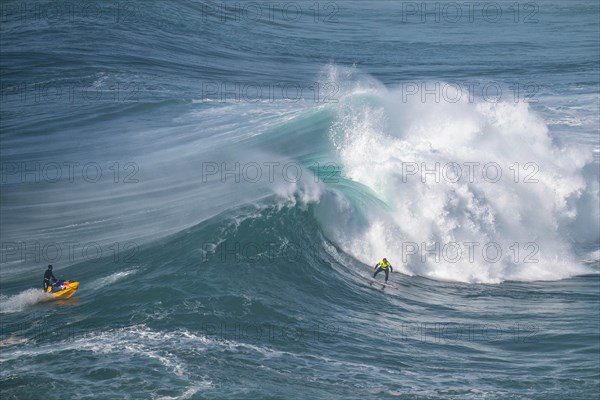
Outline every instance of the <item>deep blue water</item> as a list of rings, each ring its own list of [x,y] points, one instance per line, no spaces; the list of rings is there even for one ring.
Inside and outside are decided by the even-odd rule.
[[[600,394],[600,265],[599,167],[600,7],[597,1],[485,2],[481,3],[372,1],[300,2],[107,1],[103,2],[2,1],[0,19],[1,134],[0,391],[3,399],[63,398],[66,387],[70,398],[193,399],[592,399]],[[53,264],[56,276],[81,282],[73,299],[51,302],[39,289],[46,264]],[[391,261],[396,289],[371,282],[372,267],[384,256]]]

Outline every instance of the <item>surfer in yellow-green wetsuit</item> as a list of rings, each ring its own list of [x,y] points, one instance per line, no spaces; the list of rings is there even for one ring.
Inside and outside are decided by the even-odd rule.
[[[375,269],[373,277],[374,278],[376,277],[378,273],[383,272],[381,271],[385,272],[385,283],[387,283],[390,271],[393,272],[393,268],[391,264],[388,262],[386,258],[383,258],[383,260],[379,262],[375,265]]]

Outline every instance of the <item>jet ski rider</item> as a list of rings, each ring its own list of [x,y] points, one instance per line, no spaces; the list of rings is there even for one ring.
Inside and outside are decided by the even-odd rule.
[[[45,293],[50,283],[50,278],[56,284],[57,280],[54,276],[52,271],[53,267],[52,265],[48,265],[47,270],[45,271],[43,283],[43,289]]]

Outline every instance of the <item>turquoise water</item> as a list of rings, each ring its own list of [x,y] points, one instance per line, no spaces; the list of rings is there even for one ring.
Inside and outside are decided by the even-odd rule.
[[[447,2],[375,2],[88,2],[79,4],[3,2],[1,7],[1,147],[0,390],[3,399],[63,398],[66,387],[70,398],[193,399],[508,399],[591,399],[600,393],[599,244],[599,111],[600,9],[597,1],[489,2],[478,5]],[[51,301],[38,290],[46,264],[52,263],[57,277],[81,281],[77,294],[69,300]],[[385,255],[396,268],[390,278],[399,288],[384,288],[370,280],[373,265]]]

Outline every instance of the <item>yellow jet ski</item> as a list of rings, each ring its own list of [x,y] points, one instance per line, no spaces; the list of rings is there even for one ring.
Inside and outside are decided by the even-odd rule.
[[[80,282],[76,282],[65,280],[61,280],[52,285],[47,288],[47,293],[51,294],[55,297],[61,299],[67,299],[73,296],[77,290]]]

